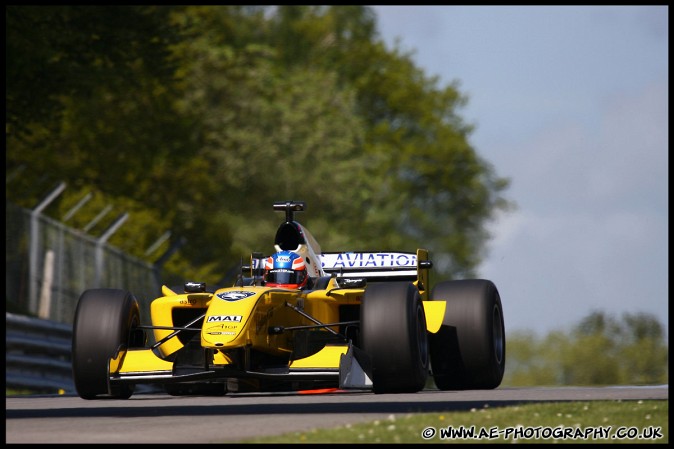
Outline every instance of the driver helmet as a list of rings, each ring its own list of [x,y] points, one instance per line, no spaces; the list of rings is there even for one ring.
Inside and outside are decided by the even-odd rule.
[[[274,254],[266,259],[264,276],[265,286],[300,289],[306,286],[308,281],[308,275],[305,260],[299,255],[290,251],[282,251]]]

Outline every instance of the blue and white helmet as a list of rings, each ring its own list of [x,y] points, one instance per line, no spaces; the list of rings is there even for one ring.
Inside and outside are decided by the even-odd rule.
[[[308,283],[308,275],[305,261],[301,256],[291,251],[282,251],[274,254],[265,260],[265,266],[264,281],[267,286],[297,289],[303,288]]]

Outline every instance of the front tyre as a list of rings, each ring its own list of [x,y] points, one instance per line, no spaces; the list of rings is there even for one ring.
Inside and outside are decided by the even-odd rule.
[[[436,386],[442,390],[493,389],[500,385],[504,374],[506,352],[504,319],[500,296],[496,287],[491,281],[478,279],[441,282],[435,286],[431,295],[432,300],[445,300],[447,305],[443,323],[439,331],[429,337],[432,371]]]
[[[117,357],[132,345],[132,340],[138,340],[136,328],[140,323],[138,302],[132,294],[124,290],[112,289],[92,289],[84,292],[79,299],[75,314],[73,329],[72,352],[73,380],[79,396],[84,399],[95,399],[100,397],[120,399],[128,399],[135,389],[133,384],[124,384],[110,385],[109,360]]]
[[[429,360],[426,324],[423,306],[418,290],[413,284],[404,282],[396,282],[381,284],[372,284],[367,287],[361,306],[361,347],[369,356],[371,360],[373,389],[375,393],[394,393],[417,392],[424,388],[429,373]]]

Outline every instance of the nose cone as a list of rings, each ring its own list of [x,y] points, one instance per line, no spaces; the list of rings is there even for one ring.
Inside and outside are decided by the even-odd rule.
[[[259,287],[233,287],[216,291],[205,316],[201,334],[201,343],[203,347],[212,348],[221,348],[241,345],[245,344],[245,331],[261,294],[266,289]]]

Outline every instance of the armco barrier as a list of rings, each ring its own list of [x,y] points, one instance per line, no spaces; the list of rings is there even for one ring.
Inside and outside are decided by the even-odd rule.
[[[47,392],[75,393],[72,377],[71,352],[72,336],[72,326],[61,323],[10,313],[6,313],[6,389],[22,389],[37,390]]]
[[[76,394],[72,376],[72,326],[65,324],[6,312],[6,389],[37,391],[47,393]],[[161,387],[152,385],[138,385],[134,388],[136,393],[156,393],[165,391]]]

